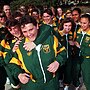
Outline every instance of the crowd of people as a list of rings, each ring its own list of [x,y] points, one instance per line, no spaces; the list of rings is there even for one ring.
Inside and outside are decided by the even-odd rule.
[[[14,88],[18,90],[60,90],[60,84],[62,81],[63,89],[65,90],[69,90],[69,86],[72,85],[75,87],[75,90],[79,90],[81,86],[81,84],[79,78],[83,76],[83,82],[86,88],[86,90],[90,90],[90,80],[89,82],[90,76],[89,68],[90,66],[90,36],[90,14],[88,13],[82,13],[81,9],[76,7],[72,9],[65,12],[63,12],[63,10],[61,6],[57,6],[56,8],[52,7],[43,7],[42,10],[41,10],[35,6],[31,5],[26,8],[25,6],[21,6],[16,10],[12,12],[11,13],[11,9],[9,5],[4,5],[2,10],[1,8],[0,13],[0,90],[5,90],[5,84],[8,76],[12,88]]]

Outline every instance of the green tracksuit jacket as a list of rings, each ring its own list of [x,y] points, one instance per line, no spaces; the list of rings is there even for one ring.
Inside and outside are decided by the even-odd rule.
[[[81,60],[80,58],[81,64],[81,68],[84,82],[85,85],[87,90],[90,90],[90,80],[89,82],[90,78],[90,70],[89,72],[90,64],[90,30],[89,30],[86,32],[82,31],[82,29],[79,29],[77,32],[77,38],[76,39],[80,45],[80,49],[79,56],[81,56]]]
[[[18,61],[19,63],[18,65],[22,68],[20,69],[24,69],[25,72],[29,74],[30,74],[31,80],[26,84],[25,85],[21,84],[21,86],[22,90],[58,90],[59,87],[58,86],[59,82],[58,84],[57,75],[58,77],[57,72],[55,75],[47,71],[48,65],[49,65],[56,60],[60,63],[61,66],[65,61],[63,60],[65,60],[64,57],[66,57],[65,48],[66,47],[62,47],[58,42],[55,36],[55,39],[52,34],[51,36],[49,36],[42,44],[38,44],[41,45],[40,50],[40,52],[39,52],[35,49],[34,49],[30,52],[26,52],[28,51],[24,50],[23,45],[24,42],[28,40],[26,39],[27,40],[23,39],[19,47],[16,51],[17,55],[16,54],[14,58],[11,58],[13,59],[9,62],[11,63],[15,63],[16,65]],[[12,67],[12,73],[15,77],[16,78],[17,78],[19,73],[20,73],[18,69],[17,71],[17,67],[16,69],[14,65]]]
[[[12,49],[14,45],[17,40],[17,38],[15,39],[12,38],[14,37],[10,34],[9,36],[8,33],[9,33],[7,29],[8,28],[3,27],[1,29],[0,27],[1,31],[0,29],[1,36],[0,34],[1,39],[0,37],[1,41],[0,48],[0,57],[1,61],[0,59],[0,64],[2,67],[3,65],[6,70],[8,75],[8,77],[9,77],[12,84],[16,86],[18,83],[18,81],[14,79],[13,74],[12,76],[11,71],[8,64],[9,64],[10,59],[12,58],[12,53],[13,55],[12,50]],[[49,31],[53,29],[50,29],[50,26],[42,24],[44,25],[40,26],[40,33],[43,33],[35,40],[35,44],[38,44],[43,42],[43,40],[44,42],[47,37],[48,39],[49,34],[50,36],[51,31]]]
[[[74,33],[70,31],[68,34],[64,34],[63,30],[58,32],[60,33],[60,35],[59,40],[64,47],[65,45],[65,47],[67,51],[66,50],[67,54],[67,59],[65,65],[63,65],[60,72],[63,72],[61,73],[65,75],[63,75],[64,79],[64,83],[67,84],[71,84],[71,83],[76,86],[78,86],[79,78],[79,69],[80,69],[77,64],[78,64],[78,60],[75,60],[77,59],[72,57],[74,56],[75,58],[74,54],[75,56],[74,51],[74,46],[70,45],[69,42],[70,41],[72,41],[74,37]],[[61,77],[60,79],[62,79]]]

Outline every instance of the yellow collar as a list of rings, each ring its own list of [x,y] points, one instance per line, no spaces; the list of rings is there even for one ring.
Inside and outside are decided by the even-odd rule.
[[[90,29],[85,32],[87,33],[85,34],[90,35]],[[83,30],[80,28],[78,31],[78,33],[81,33]]]
[[[29,42],[30,40],[27,38],[25,38],[25,42]]]

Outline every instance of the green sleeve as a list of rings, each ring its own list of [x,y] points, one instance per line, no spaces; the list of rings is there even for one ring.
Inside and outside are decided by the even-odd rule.
[[[57,61],[61,64],[60,65],[61,67],[64,63],[65,65],[66,59],[66,54],[65,50],[61,52],[57,55],[56,60]]]
[[[3,55],[4,49],[1,45],[0,43],[0,66],[4,66],[5,64],[4,59],[2,53]]]
[[[2,56],[0,56],[0,66],[5,66],[6,65],[4,61]]]
[[[20,67],[22,66],[20,66],[13,62],[14,63],[9,63],[9,65],[8,66],[11,71],[11,72],[15,79],[18,79],[18,76],[19,74],[24,72],[24,70]],[[18,59],[18,56],[16,52],[11,52],[11,57],[13,57],[17,59]]]
[[[14,77],[14,78],[18,80],[18,76],[19,74],[24,72],[23,68],[22,70],[21,67],[13,63],[9,63],[8,66],[9,70],[10,68],[11,73]]]
[[[12,50],[8,50],[8,51],[4,59],[4,61],[7,65],[9,63],[13,56],[13,54]]]
[[[10,45],[10,49],[7,50],[7,53],[4,59],[5,63],[8,64],[12,58],[14,53],[13,54],[12,49],[15,43],[10,42],[9,45]]]

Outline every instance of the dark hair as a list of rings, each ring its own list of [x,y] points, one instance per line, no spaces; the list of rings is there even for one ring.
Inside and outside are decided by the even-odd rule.
[[[56,7],[56,9],[61,8],[63,12],[63,10],[62,7],[59,5]]]
[[[6,15],[4,11],[0,10],[0,17],[6,17]]]
[[[5,26],[6,24],[6,27],[10,28],[10,27],[18,25],[19,26],[20,26],[19,22],[15,19],[11,19],[13,20],[7,20]]]
[[[71,11],[74,12],[72,11],[76,11],[80,14],[79,15],[81,14],[81,9],[79,8],[75,8]]]
[[[46,13],[52,16],[53,16],[52,10],[50,9],[45,9],[43,13]]]
[[[13,18],[19,17],[22,17],[22,14],[18,11],[16,11],[12,14]]]
[[[90,14],[83,14],[83,16],[82,14],[80,18],[88,18],[88,19],[90,23]]]
[[[66,18],[62,21],[61,25],[60,30],[63,30],[63,26],[65,22],[66,23],[71,22],[72,24],[72,26],[71,31],[74,32],[76,25],[73,19],[71,18]]]
[[[38,15],[39,13],[38,9],[32,9],[31,14],[32,16],[33,12],[37,12]]]
[[[22,31],[21,33],[20,25],[19,21],[15,19],[11,19],[13,20],[7,20],[5,25],[8,30],[12,28],[10,27],[18,26],[22,37]],[[7,36],[8,40],[13,39],[14,39],[14,35],[13,35],[9,32],[11,35],[9,37],[9,33]],[[12,37],[11,38],[11,36],[12,36]]]
[[[60,8],[62,11],[62,15],[63,13],[63,8],[61,6],[57,6],[56,11],[56,15],[58,15],[58,9]]]
[[[37,26],[37,22],[35,18],[31,16],[27,15],[23,16],[20,20],[20,26],[23,25],[24,26],[26,24],[31,23],[35,26]]]
[[[71,10],[67,10],[65,14],[65,18],[67,15],[67,14],[71,13],[72,15],[72,11]]]

